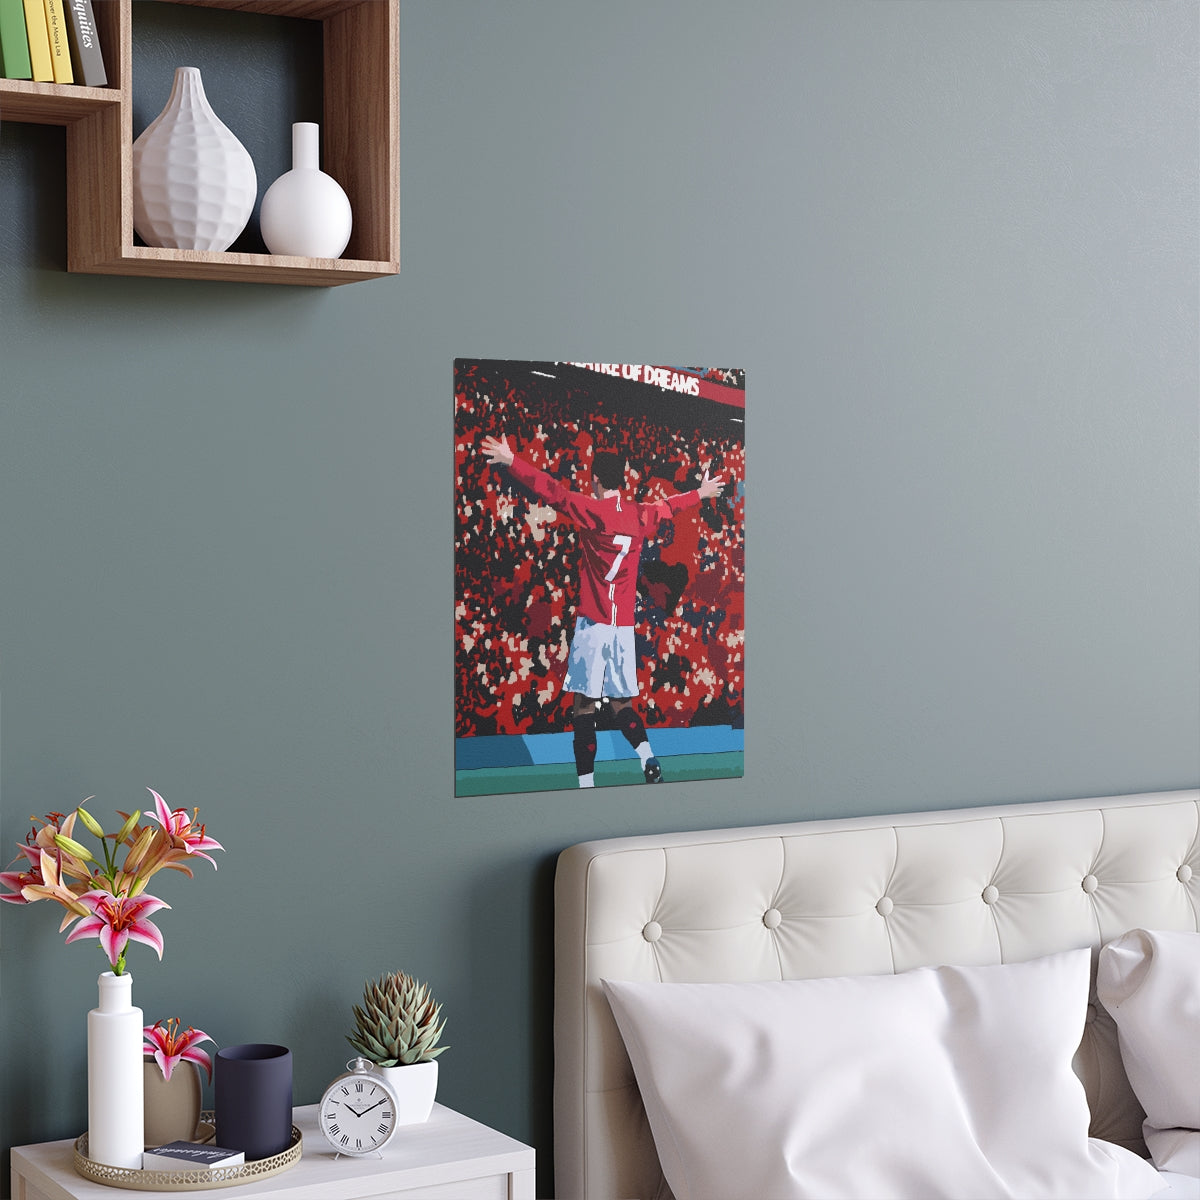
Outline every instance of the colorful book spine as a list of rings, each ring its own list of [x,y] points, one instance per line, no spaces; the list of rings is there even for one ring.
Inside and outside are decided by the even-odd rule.
[[[28,43],[33,79],[40,82],[54,82],[53,69],[46,16],[43,0],[23,0]]]
[[[6,78],[27,80],[33,78],[25,27],[25,20],[22,0],[0,0],[0,69],[0,75]]]
[[[67,23],[62,0],[44,0],[54,77],[54,83],[67,84],[75,82],[71,61]]]
[[[91,0],[64,0],[70,50],[75,82],[88,86],[106,86],[107,80],[103,58],[100,48],[93,8]]]

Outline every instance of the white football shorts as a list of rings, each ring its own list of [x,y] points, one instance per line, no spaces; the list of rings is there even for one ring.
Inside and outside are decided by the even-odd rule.
[[[584,616],[578,616],[569,654],[565,690],[596,699],[604,697],[626,698],[638,695],[634,627],[598,623]]]

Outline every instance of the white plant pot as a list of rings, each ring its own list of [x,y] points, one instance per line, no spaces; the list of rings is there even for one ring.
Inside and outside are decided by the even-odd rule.
[[[251,216],[257,195],[257,176],[251,156],[231,131],[221,122],[207,101],[198,67],[177,67],[167,106],[133,144],[133,227],[150,247],[225,251],[240,234]]]
[[[333,178],[319,169],[319,126],[309,122],[293,123],[293,169],[276,179],[265,192],[260,210],[260,229],[267,248],[273,254],[333,259],[340,256],[348,244],[352,227],[351,206],[346,193]]]
[[[135,1169],[141,1167],[144,1132],[143,1013],[131,1004],[132,976],[106,972],[99,977],[99,1007],[89,1011],[87,1025],[88,1091],[88,1157],[94,1162],[118,1168]]]
[[[375,1071],[381,1075],[395,1096],[397,1104],[397,1125],[408,1125],[422,1123],[430,1116],[435,1099],[438,1080],[438,1061],[433,1061],[404,1066],[386,1067],[375,1066]]]

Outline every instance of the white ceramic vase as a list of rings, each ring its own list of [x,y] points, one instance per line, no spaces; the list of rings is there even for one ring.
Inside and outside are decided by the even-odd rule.
[[[340,256],[348,243],[352,227],[352,213],[347,194],[333,178],[319,169],[319,125],[302,121],[292,125],[293,168],[273,182],[264,195],[260,210],[260,229],[267,248],[273,254],[333,259]]]
[[[233,243],[249,221],[257,195],[257,179],[253,161],[242,144],[217,116],[207,101],[198,67],[178,67],[167,106],[133,143],[133,227],[148,246],[223,251]]]
[[[109,1166],[128,1169],[140,1169],[144,1144],[143,1017],[141,1009],[131,1006],[132,976],[106,972],[99,977],[99,1007],[89,1012],[87,1025],[88,1089],[88,1156],[92,1161]]]
[[[438,1080],[438,1062],[435,1060],[403,1066],[385,1067],[376,1066],[375,1070],[382,1076],[397,1099],[397,1125],[407,1125],[421,1123],[429,1118],[435,1099]]]

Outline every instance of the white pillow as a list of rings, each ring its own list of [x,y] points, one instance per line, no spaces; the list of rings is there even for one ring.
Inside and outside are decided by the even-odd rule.
[[[1163,1186],[1155,1169],[1129,1151],[1088,1137],[1089,1113],[1082,1085],[1070,1067],[1084,1024],[1089,982],[1089,950],[1081,949],[1021,964],[916,970],[898,975],[751,983],[603,983],[631,1059],[666,1178],[678,1200],[914,1200],[986,1200],[991,1197],[1144,1200]]]
[[[1155,1164],[1161,1170],[1200,1177],[1200,933],[1171,931],[1157,932],[1136,929],[1105,945],[1100,952],[1097,979],[1097,994],[1116,1022],[1122,1061],[1134,1091],[1147,1115],[1142,1129]]]

